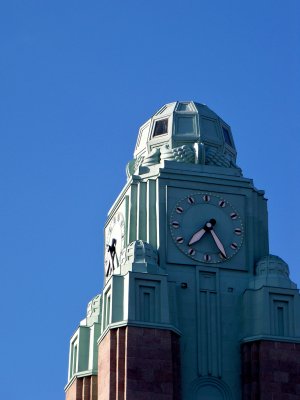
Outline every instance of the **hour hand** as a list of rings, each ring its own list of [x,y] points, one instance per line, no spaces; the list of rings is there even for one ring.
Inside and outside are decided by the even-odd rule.
[[[227,258],[227,256],[223,245],[219,239],[217,235],[214,231],[215,230],[210,230],[210,232],[215,242],[215,243],[220,251],[221,255],[226,258]]]
[[[188,244],[189,245],[191,245],[196,242],[200,240],[205,233],[207,231],[203,228],[202,228],[193,235]]]

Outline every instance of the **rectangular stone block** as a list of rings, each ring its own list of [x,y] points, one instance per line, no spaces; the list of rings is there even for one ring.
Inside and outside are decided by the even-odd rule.
[[[110,330],[99,344],[98,358],[98,400],[133,400],[137,399],[166,400],[180,400],[180,390],[179,337],[171,331],[150,328],[128,327],[123,327]]]
[[[295,343],[274,341],[256,341],[242,344],[242,376],[243,400],[250,400],[254,399],[265,400],[300,400],[300,389],[299,391],[300,381],[299,375],[300,369],[300,358],[298,350],[299,346]],[[249,353],[251,356],[249,359]]]

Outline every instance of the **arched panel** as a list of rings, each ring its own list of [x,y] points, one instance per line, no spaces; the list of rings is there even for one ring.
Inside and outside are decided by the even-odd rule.
[[[225,400],[225,398],[221,391],[215,386],[209,385],[205,385],[201,387],[200,387],[197,393],[197,395],[196,399],[199,400],[209,399],[210,400]]]
[[[192,384],[192,390],[194,393],[194,400],[232,400],[232,395],[230,390],[228,386],[225,382],[220,379],[212,377],[203,377],[195,380]]]

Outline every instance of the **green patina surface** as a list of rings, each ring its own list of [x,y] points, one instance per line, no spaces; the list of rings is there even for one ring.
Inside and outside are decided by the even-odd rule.
[[[269,255],[267,202],[262,191],[255,188],[251,179],[244,178],[241,170],[236,164],[236,151],[230,126],[205,105],[192,102],[175,102],[164,106],[140,128],[133,159],[127,166],[127,183],[109,212],[105,230],[105,246],[110,245],[113,238],[116,242],[113,254],[105,248],[105,283],[103,292],[89,303],[87,315],[70,341],[69,381],[77,374],[97,373],[97,344],[111,327],[131,325],[170,329],[181,335],[182,399],[187,400],[205,398],[241,400],[240,373],[240,342],[262,337],[272,340],[298,340],[300,336],[299,295],[296,285],[290,280],[288,266],[281,258]],[[207,227],[207,222],[212,221],[217,240]],[[200,237],[194,244],[188,244],[196,233]]]

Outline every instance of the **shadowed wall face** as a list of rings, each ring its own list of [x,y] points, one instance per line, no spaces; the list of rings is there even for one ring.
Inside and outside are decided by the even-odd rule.
[[[300,399],[300,343],[292,343],[276,341],[255,341],[257,342],[245,343],[242,347],[243,369],[243,400],[249,400],[253,399],[268,400],[272,399],[276,400],[291,399],[296,400]]]

